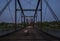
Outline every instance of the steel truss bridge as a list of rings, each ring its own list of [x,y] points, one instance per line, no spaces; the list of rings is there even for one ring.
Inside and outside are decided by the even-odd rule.
[[[42,0],[38,0],[37,4],[35,9],[24,9],[22,8],[22,5],[20,0],[14,0],[15,1],[15,4],[14,7],[16,7],[14,8],[15,9],[15,13],[14,13],[15,14],[15,17],[14,16],[15,20],[14,20],[14,26],[13,26],[14,30],[13,33],[8,33],[8,35],[7,34],[6,35],[1,36],[1,38],[0,38],[1,41],[5,41],[6,40],[6,41],[44,41],[45,40],[45,41],[59,41],[59,38],[50,35],[49,34],[43,31],[43,20],[42,20],[43,15],[42,14],[43,14],[43,10],[42,10],[43,8],[42,9],[43,1]],[[55,21],[58,23],[58,25],[60,25],[58,22],[60,22],[60,20],[59,20],[58,16],[56,14],[54,11],[51,7],[48,1],[47,0],[44,0],[45,3],[50,12],[51,12],[51,15],[53,16],[54,19],[55,19]],[[5,5],[4,8],[2,8],[2,10],[0,10],[0,17],[3,15],[3,13],[6,10],[7,7],[9,8],[9,11],[11,16],[11,18],[13,20],[13,16],[11,14],[12,14],[11,9],[9,6],[12,1],[12,0],[7,1],[7,3]],[[26,12],[26,11],[31,11],[34,12],[34,15],[33,16],[26,16],[24,12]],[[38,20],[38,17],[37,14],[38,14],[38,12],[40,12],[40,16],[39,16],[40,21],[39,22],[40,22],[39,26],[38,25],[37,22],[38,22],[37,20]],[[18,14],[18,11],[21,12],[18,21],[17,21],[17,14]],[[30,18],[30,21],[31,21],[30,24],[30,25],[28,20]],[[16,23],[19,22],[21,20],[21,23]],[[19,8],[17,8],[17,5],[19,6]],[[17,30],[18,27],[20,28]],[[26,4],[25,4],[26,5]],[[40,7],[40,8],[39,7]],[[37,24],[37,25],[36,25]],[[60,26],[59,26],[60,27]],[[38,28],[39,27],[39,28]]]

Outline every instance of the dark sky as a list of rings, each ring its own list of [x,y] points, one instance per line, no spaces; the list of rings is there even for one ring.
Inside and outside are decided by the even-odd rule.
[[[0,22],[14,22],[14,12],[15,6],[14,1],[16,0],[12,0],[12,1],[9,6],[9,7],[8,6],[0,17]],[[37,4],[37,1],[39,0],[20,0],[21,4],[23,9],[35,9]],[[49,4],[54,11],[57,16],[58,16],[58,17],[60,21],[60,7],[59,3],[60,5],[60,0],[47,0]],[[54,19],[52,15],[51,14],[51,13],[45,3],[44,0],[43,1],[43,21],[53,21]],[[0,0],[0,11],[1,11],[3,7],[4,9],[5,4],[6,6],[7,1],[10,1],[8,0]],[[34,12],[30,11],[26,11],[24,12],[26,16],[33,16],[34,14]],[[17,18],[17,22],[19,19],[20,14],[21,16],[21,12],[18,11]],[[40,12],[38,12],[38,20],[40,20],[40,16],[39,18],[40,15]],[[9,12],[9,8],[10,8],[11,12]],[[18,4],[17,7],[18,8],[19,8]],[[12,19],[13,16],[13,21]],[[40,9],[40,6],[39,7]],[[12,16],[11,17],[11,15],[12,15]]]

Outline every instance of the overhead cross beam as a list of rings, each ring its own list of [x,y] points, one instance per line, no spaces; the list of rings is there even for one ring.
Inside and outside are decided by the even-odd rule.
[[[37,11],[39,6],[40,0],[38,0],[35,12],[34,17],[37,13]],[[40,10],[41,12],[41,9]]]
[[[37,10],[35,9],[23,9],[23,11],[35,11]],[[16,9],[17,11],[21,11],[21,9]],[[41,9],[39,9],[36,11],[41,11]]]
[[[0,12],[0,17],[2,15],[5,10],[11,2],[13,0],[9,0],[4,7]]]
[[[46,4],[48,7],[48,8],[56,21],[60,21],[59,20],[55,13],[49,4],[46,0],[44,0]]]
[[[24,16],[27,17],[35,17],[33,16]],[[22,17],[24,17],[23,15]]]
[[[21,12],[23,15],[24,16],[25,16],[23,10],[23,9],[19,0],[17,0],[18,3],[21,10]],[[16,8],[16,10],[17,10],[17,9]]]

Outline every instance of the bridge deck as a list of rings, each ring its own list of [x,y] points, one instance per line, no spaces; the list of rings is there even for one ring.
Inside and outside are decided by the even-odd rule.
[[[33,28],[31,27],[33,26],[29,26],[27,27],[26,28],[21,30],[22,31],[18,31],[12,34],[5,37],[0,38],[1,41],[60,41],[56,39],[43,33],[43,32],[37,30]]]

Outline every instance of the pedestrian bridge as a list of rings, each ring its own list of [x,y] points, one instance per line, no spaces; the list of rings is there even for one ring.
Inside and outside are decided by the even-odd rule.
[[[60,8],[58,4],[60,3],[60,1],[58,0],[59,1],[53,0],[0,0],[0,41],[60,41],[60,17],[59,19],[60,15],[58,14],[60,14],[59,10],[60,12]]]

